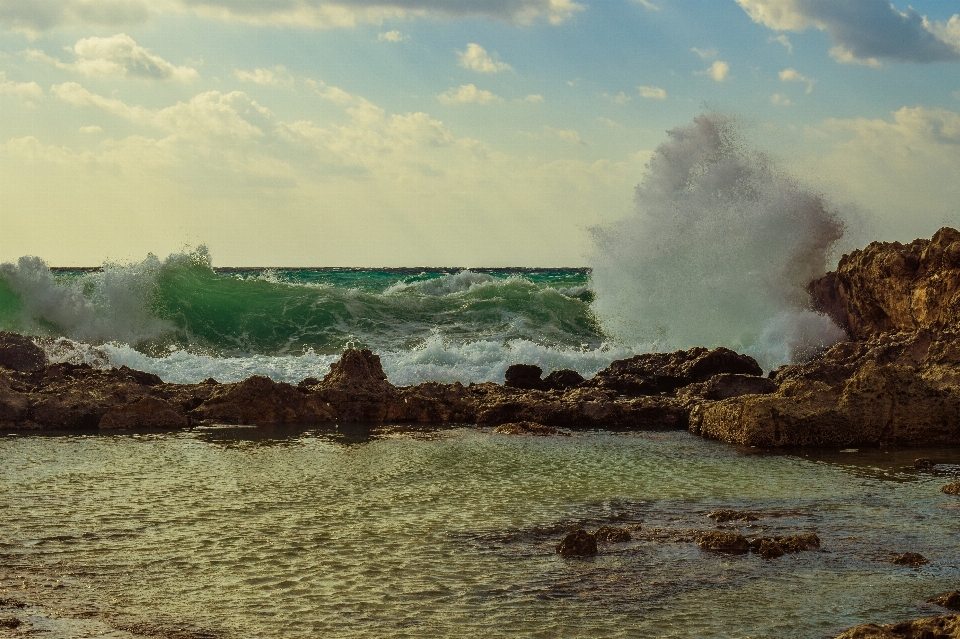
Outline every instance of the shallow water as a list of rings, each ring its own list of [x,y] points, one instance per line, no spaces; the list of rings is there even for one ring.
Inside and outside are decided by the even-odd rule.
[[[959,469],[945,464],[925,473],[911,468],[915,456],[960,463],[960,450],[770,455],[709,442],[683,433],[579,433],[571,437],[507,437],[472,428],[393,429],[199,428],[179,433],[72,436],[12,435],[0,438],[0,597],[17,597],[30,605],[15,614],[31,623],[36,637],[92,636],[277,637],[823,637],[860,622],[895,620],[944,612],[922,601],[957,587],[960,576],[960,550],[955,543],[960,500],[937,492]],[[722,506],[762,513],[761,520],[738,526],[746,535],[817,532],[823,549],[767,561],[755,555],[725,556],[705,553],[689,540],[695,531],[719,527],[704,514]],[[596,559],[562,559],[553,552],[556,542],[576,523],[590,528],[605,523],[643,526],[634,542],[604,546]],[[921,552],[932,562],[919,570],[892,565],[889,559],[905,551]]]

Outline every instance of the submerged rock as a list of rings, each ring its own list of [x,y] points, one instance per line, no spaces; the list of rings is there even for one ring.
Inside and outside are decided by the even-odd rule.
[[[560,555],[566,557],[584,557],[596,555],[598,551],[597,542],[597,538],[593,535],[582,529],[576,529],[567,534],[559,543],[556,547],[556,552]]]
[[[598,541],[612,543],[629,542],[632,538],[630,529],[605,525],[599,527],[593,534]]]
[[[920,554],[912,552],[908,552],[895,557],[891,562],[895,564],[904,566],[917,567],[925,565],[930,561]]]
[[[756,521],[760,518],[753,513],[732,510],[728,509],[722,509],[710,512],[706,516],[720,523],[732,521],[739,521],[743,522]]]
[[[955,482],[941,487],[940,492],[951,495],[960,495],[960,482]]]
[[[960,591],[955,590],[938,597],[928,600],[927,603],[931,603],[952,610],[960,611]]]
[[[933,469],[936,464],[931,459],[925,458],[917,458],[914,462],[914,469],[928,470]]]
[[[745,536],[736,533],[716,531],[701,534],[696,540],[696,544],[702,549],[714,552],[729,553],[747,553],[750,549],[750,545]]]
[[[0,628],[15,629],[20,627],[22,623],[20,619],[12,616],[7,617],[0,617]]]
[[[854,627],[839,635],[834,639],[955,639],[960,637],[960,616],[953,615],[920,619],[915,621],[905,621],[887,625],[867,624]]]
[[[544,425],[534,422],[525,421],[523,422],[515,422],[503,424],[494,429],[493,433],[509,435],[533,435],[544,436],[561,434],[564,435],[567,433],[560,433],[556,427]]]

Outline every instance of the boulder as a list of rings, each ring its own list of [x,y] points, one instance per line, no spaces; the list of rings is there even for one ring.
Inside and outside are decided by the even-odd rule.
[[[710,512],[706,516],[720,523],[732,521],[747,522],[752,521],[756,521],[760,518],[753,513],[738,511],[727,509],[722,509]]]
[[[691,384],[707,381],[719,374],[734,374],[760,377],[763,371],[753,358],[722,347],[711,350],[699,347],[672,353],[648,353],[612,362],[610,366],[600,371],[586,385],[630,396],[658,395],[662,393],[673,393],[678,389]]]
[[[553,371],[546,376],[543,381],[545,388],[552,390],[564,390],[577,387],[584,383],[585,379],[579,372],[569,369],[561,369]]]
[[[99,422],[99,429],[103,430],[114,429],[142,428],[173,429],[184,428],[190,425],[190,420],[181,406],[156,397],[147,395],[133,403],[113,407],[107,410]]]
[[[912,552],[907,552],[895,557],[891,562],[897,565],[916,567],[922,566],[928,564],[930,561],[920,554]]]
[[[911,332],[924,329],[939,332],[956,329],[960,324],[960,231],[946,227],[936,232],[930,240],[918,239],[908,244],[881,242],[874,242],[841,258],[837,269],[812,282],[808,288],[816,309],[827,314],[855,341],[865,341],[886,333]]]
[[[730,532],[712,531],[700,535],[696,540],[696,544],[702,549],[713,552],[730,553],[747,553],[750,549],[750,545],[746,538],[742,535]]]
[[[576,529],[567,534],[559,543],[556,547],[556,552],[560,555],[566,557],[584,557],[597,555],[598,550],[597,539],[594,535],[589,533],[582,529]]]
[[[605,525],[599,527],[593,534],[597,541],[609,543],[617,543],[628,542],[632,540],[632,536],[630,530],[626,528]]]
[[[940,492],[950,495],[960,495],[960,482],[955,482],[941,487]]]
[[[15,371],[32,372],[42,370],[47,364],[47,358],[43,349],[36,345],[32,339],[26,336],[8,332],[0,332],[0,367]]]
[[[914,460],[914,468],[922,470],[929,470],[933,469],[936,464],[933,460],[926,458],[918,458]]]
[[[543,372],[541,367],[530,364],[513,364],[506,370],[505,377],[504,386],[514,388],[529,390],[547,390],[547,385],[541,378]]]
[[[929,603],[937,605],[951,610],[960,611],[960,591],[955,590],[927,601]]]
[[[953,639],[960,638],[960,616],[953,615],[920,619],[915,621],[905,621],[887,625],[867,624],[854,627],[839,635],[834,639]]]

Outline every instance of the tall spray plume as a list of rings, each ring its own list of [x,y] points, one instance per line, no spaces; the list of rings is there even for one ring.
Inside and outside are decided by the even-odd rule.
[[[653,350],[725,346],[753,355],[765,369],[797,361],[844,338],[844,332],[827,317],[811,310],[806,285],[827,270],[828,260],[845,227],[821,194],[789,176],[767,155],[750,147],[736,118],[725,114],[707,113],[696,117],[692,124],[668,131],[669,140],[657,149],[635,194],[635,211],[623,220],[592,229],[596,248],[591,258],[596,297],[593,307],[606,332],[621,341]]]

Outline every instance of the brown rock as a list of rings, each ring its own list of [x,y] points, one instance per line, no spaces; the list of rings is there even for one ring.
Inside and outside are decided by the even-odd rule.
[[[614,543],[627,542],[631,541],[632,537],[629,529],[625,528],[604,525],[599,527],[593,534],[598,541],[610,543]]]
[[[547,386],[541,378],[542,374],[542,368],[538,366],[530,364],[513,364],[506,370],[505,377],[504,386],[512,388],[531,390],[547,390]]]
[[[867,340],[885,333],[912,332],[923,329],[942,331],[954,329],[960,325],[960,231],[946,227],[939,230],[930,240],[918,239],[908,244],[876,242],[842,257],[836,270],[811,283],[809,289],[816,308],[828,314],[855,340]]]
[[[731,553],[747,553],[750,549],[750,545],[746,538],[742,535],[730,532],[712,531],[700,535],[696,540],[697,545],[702,549],[714,552]]]
[[[596,555],[598,551],[597,540],[595,536],[581,529],[576,529],[566,535],[556,547],[556,552],[562,556],[567,557],[583,557]]]
[[[759,518],[754,514],[747,512],[736,511],[728,509],[720,509],[722,510],[713,511],[707,514],[707,517],[713,519],[719,523],[734,521],[748,522],[749,521],[757,521]]]
[[[503,424],[494,429],[493,433],[508,435],[536,435],[541,436],[562,434],[554,427],[541,424],[534,422],[525,421],[523,422],[515,422]]]
[[[15,629],[20,627],[22,622],[18,618],[10,616],[11,617],[0,617],[0,628]]]
[[[32,372],[42,370],[47,364],[47,358],[43,349],[36,345],[32,339],[26,336],[8,332],[0,332],[0,367],[16,371]]]
[[[795,553],[818,549],[821,544],[819,537],[813,533],[784,536],[778,536],[773,539],[788,553]]]
[[[854,627],[837,636],[835,639],[955,639],[960,638],[960,616],[954,615],[928,618],[912,621],[907,621],[886,625],[867,624]]]
[[[579,372],[569,369],[560,369],[551,372],[544,378],[543,382],[547,389],[556,390],[564,390],[577,387],[584,383],[585,379]]]
[[[960,495],[960,482],[954,482],[944,486],[939,491],[950,495]]]
[[[932,603],[951,610],[960,610],[960,591],[955,590],[938,597],[928,600],[927,603]]]
[[[908,552],[895,557],[891,562],[897,565],[916,567],[928,564],[930,561],[918,553]]]
[[[209,398],[193,411],[193,415],[199,419],[232,424],[251,424],[292,423],[304,420],[307,414],[307,398],[290,384],[276,382],[264,376],[253,376],[237,384],[224,384],[216,388]]]
[[[786,551],[780,543],[772,539],[762,538],[755,549],[758,554],[765,559],[772,559],[780,557],[787,553]]]
[[[917,458],[914,462],[914,468],[918,469],[929,470],[934,468],[935,464],[931,459],[925,458]]]
[[[368,350],[347,349],[338,361],[331,364],[330,371],[320,383],[319,387],[325,390],[334,390],[360,394],[382,395],[394,392],[396,388],[389,382],[383,370],[379,356]]]
[[[140,428],[175,429],[190,426],[190,421],[182,407],[176,404],[148,395],[133,403],[113,407],[107,410],[99,422],[100,430],[115,429]]]

